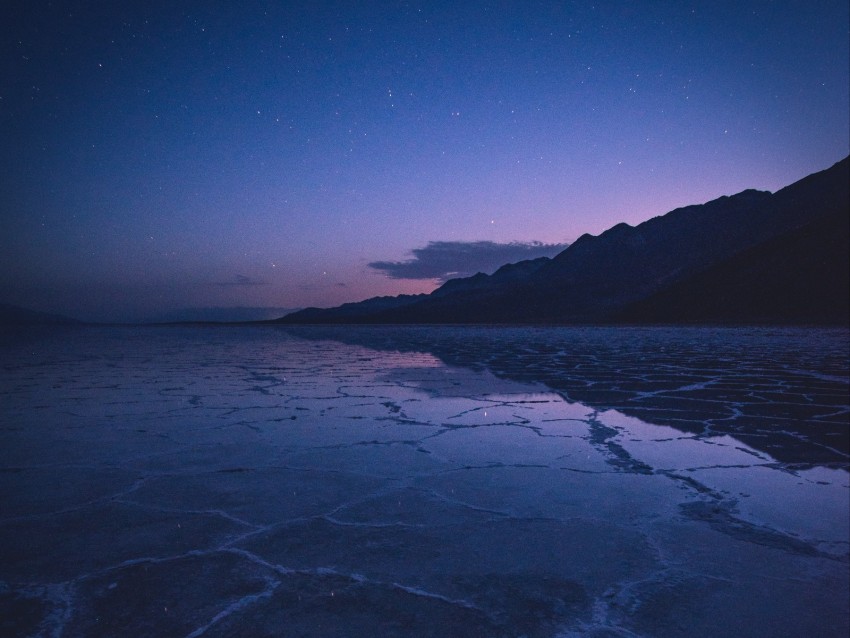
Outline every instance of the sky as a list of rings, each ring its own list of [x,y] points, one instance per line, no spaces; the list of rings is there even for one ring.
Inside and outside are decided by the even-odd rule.
[[[658,2],[274,2],[240,1],[52,2],[6,0],[0,14],[0,302],[97,321],[139,321],[194,309],[330,306],[378,295],[428,292],[452,276],[492,271],[501,263],[555,254],[584,233],[598,234],[619,222],[634,224],[683,206],[754,188],[773,191],[837,162],[850,153],[850,20],[847,0]]]

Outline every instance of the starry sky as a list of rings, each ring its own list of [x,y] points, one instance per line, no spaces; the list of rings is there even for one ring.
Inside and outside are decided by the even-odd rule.
[[[850,20],[847,0],[720,2],[655,1],[637,2],[327,2],[239,1],[54,2],[10,0],[0,9],[0,301],[89,320],[134,322],[195,308],[264,307],[279,309],[333,305],[377,295],[428,292],[448,278],[539,255],[552,255],[584,233],[597,234],[620,221],[635,224],[675,208],[754,188],[773,191],[844,158],[850,150]]]

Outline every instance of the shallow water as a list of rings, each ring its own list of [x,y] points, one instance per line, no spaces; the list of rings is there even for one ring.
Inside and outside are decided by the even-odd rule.
[[[91,328],[7,333],[0,338],[0,631],[4,636],[120,636],[845,636],[849,630],[850,484],[848,477],[848,331],[823,329],[387,328],[280,328],[258,327]]]

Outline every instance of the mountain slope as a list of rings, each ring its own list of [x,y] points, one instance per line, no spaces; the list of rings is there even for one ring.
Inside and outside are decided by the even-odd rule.
[[[407,295],[374,297],[360,302],[347,303],[337,307],[326,309],[311,307],[289,314],[282,318],[270,321],[274,323],[359,323],[369,319],[378,313],[414,304],[425,299],[428,295],[421,294],[417,295]]]
[[[732,321],[756,323],[847,323],[850,310],[850,298],[847,293],[850,286],[848,215],[829,215],[805,226],[762,243],[691,277],[680,281],[640,301],[626,307],[616,315],[615,320],[633,323],[726,322]]]
[[[701,279],[691,279],[759,246],[764,247],[726,268],[742,267],[749,273],[741,291],[762,285],[778,294],[779,281],[792,282],[790,276],[773,275],[774,283],[767,285],[779,259],[777,251],[795,250],[802,264],[817,247],[815,238],[797,247],[795,232],[830,217],[833,234],[850,207],[850,165],[847,158],[830,168],[806,177],[774,194],[752,190],[676,210],[633,227],[622,223],[597,236],[584,235],[554,258],[505,266],[491,276],[481,274],[449,282],[428,296],[380,309],[341,315],[337,309],[315,310],[309,317],[292,315],[279,320],[286,323],[326,322],[459,323],[585,323],[636,320],[648,311],[638,305],[680,282],[689,282],[696,296]],[[816,320],[812,312],[794,311],[767,304],[759,310],[738,305],[714,314],[726,321],[749,320],[757,315],[766,321],[801,321],[804,315]],[[824,288],[824,299],[795,295],[787,298],[837,316],[830,308],[841,301],[830,301]],[[804,278],[822,276],[822,269],[802,269],[798,285],[814,293],[819,287]],[[837,245],[827,268],[836,269],[846,251]],[[781,248],[770,248],[770,241],[782,237]]]
[[[419,308],[422,303],[445,297],[465,296],[476,292],[497,290],[501,290],[517,282],[526,282],[529,277],[551,260],[547,256],[501,266],[492,276],[481,272],[469,277],[452,279],[430,294],[388,296],[371,298],[360,302],[347,303],[337,307],[324,309],[310,307],[288,315],[275,321],[282,323],[357,323],[381,321],[378,317],[391,315],[396,312],[404,313],[406,308],[411,307]],[[439,323],[439,309],[430,311]],[[410,316],[417,317],[421,310],[417,310]],[[414,323],[423,320],[420,315],[418,320],[410,319]]]
[[[749,190],[730,197],[723,197],[700,206],[689,206],[649,220],[633,228],[621,223],[597,238],[581,239],[555,258],[536,283],[546,291],[561,290],[560,303],[554,303],[555,313],[601,318],[606,308],[614,308],[636,300],[771,238],[805,225],[822,216],[847,212],[849,198],[848,159],[828,169],[809,176],[773,194]]]

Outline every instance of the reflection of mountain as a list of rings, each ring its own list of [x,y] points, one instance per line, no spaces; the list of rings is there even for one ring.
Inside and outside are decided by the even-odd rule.
[[[826,170],[809,176],[773,194],[751,190],[703,204],[678,209],[633,227],[620,223],[597,237],[584,235],[557,256],[508,265],[489,276],[481,274],[448,282],[429,296],[398,298],[395,303],[375,307],[374,300],[332,309],[310,309],[283,317],[282,323],[541,323],[712,322],[847,323],[848,314],[848,220],[850,177],[847,158]]]
[[[430,327],[400,326],[335,328],[314,326],[285,328],[299,338],[330,339],[380,350],[430,353],[449,365],[490,371],[497,376],[515,381],[542,383],[567,398],[599,410],[614,409],[652,424],[667,425],[686,432],[731,435],[781,461],[792,463],[846,466],[850,457],[846,356],[847,331],[840,328],[733,328],[491,327]]]
[[[0,304],[0,325],[10,326],[39,325],[64,325],[81,324],[78,320],[59,315],[43,313],[7,304]]]

